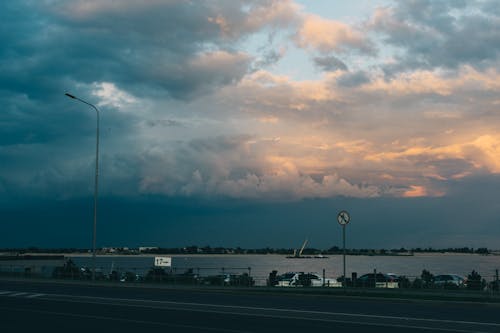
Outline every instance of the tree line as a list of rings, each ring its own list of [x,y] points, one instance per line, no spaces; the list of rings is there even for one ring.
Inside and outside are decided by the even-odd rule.
[[[237,247],[217,247],[205,246],[201,247],[193,245],[185,247],[155,247],[144,249],[139,252],[139,248],[115,248],[114,253],[123,254],[136,254],[140,253],[147,254],[273,254],[288,255],[293,254],[296,249],[292,248],[273,248],[269,247],[252,249]],[[357,248],[346,249],[346,254],[351,255],[411,255],[415,253],[450,253],[473,254],[490,254],[492,251],[485,247],[475,248],[464,247],[456,248],[434,248],[430,247],[424,248],[416,247],[418,248],[381,249]],[[0,249],[0,252],[16,253],[20,254],[29,253],[88,253],[91,249],[79,248],[49,248],[29,247],[27,248],[8,248]],[[328,249],[305,248],[301,254],[305,256],[312,255],[334,255],[343,253],[343,249],[337,246],[333,246]],[[107,249],[98,249],[102,254]]]

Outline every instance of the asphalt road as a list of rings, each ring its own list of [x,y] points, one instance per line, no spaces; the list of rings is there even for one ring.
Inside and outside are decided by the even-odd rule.
[[[277,292],[256,292],[245,290],[223,290],[176,288],[150,288],[121,285],[117,286],[90,285],[20,281],[0,281],[0,332],[142,332],[165,331],[176,332],[332,332],[442,332],[500,332],[500,306],[496,304],[407,300],[368,299],[330,295],[301,295]]]

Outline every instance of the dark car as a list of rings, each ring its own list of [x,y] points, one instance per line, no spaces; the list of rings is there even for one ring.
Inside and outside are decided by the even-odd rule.
[[[127,271],[127,272],[122,273],[120,277],[120,282],[138,282],[143,280],[142,276],[134,272]]]
[[[442,288],[449,289],[454,289],[463,288],[467,286],[467,279],[461,276],[453,274],[444,274],[442,275],[438,275],[433,278],[433,282],[435,286]]]
[[[376,273],[368,273],[370,274],[365,274],[356,279],[355,286],[364,287],[368,287],[375,288],[373,287],[382,288],[398,288],[399,279],[396,275],[392,274]]]

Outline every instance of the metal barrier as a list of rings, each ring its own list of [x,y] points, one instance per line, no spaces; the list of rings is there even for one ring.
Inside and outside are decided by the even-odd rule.
[[[111,269],[102,267],[96,267],[96,280],[123,283],[163,283],[177,285],[223,286],[244,287],[257,287],[270,286],[269,275],[253,275],[252,272],[257,270],[247,267],[181,267],[163,268],[153,267],[148,270],[141,268],[128,268],[116,266]],[[414,290],[447,291],[471,290],[494,294],[500,294],[499,269],[487,275],[480,275],[474,271],[469,275],[469,279],[463,282],[445,281],[436,281],[430,273],[417,276],[408,275],[394,276],[386,280],[380,280],[375,269],[372,275],[378,277],[364,281],[353,272],[351,277],[344,280],[342,276],[337,279],[350,288],[384,288],[396,290]],[[91,280],[91,273],[90,268],[67,265],[61,266],[26,264],[0,263],[0,275],[22,278],[33,278],[83,280]]]

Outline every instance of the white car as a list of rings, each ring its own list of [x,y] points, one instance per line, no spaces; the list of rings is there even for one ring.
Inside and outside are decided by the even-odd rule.
[[[279,276],[277,286],[282,287],[331,287],[340,287],[343,285],[334,278],[327,278],[323,279],[323,277],[316,273],[293,272],[289,272]]]

